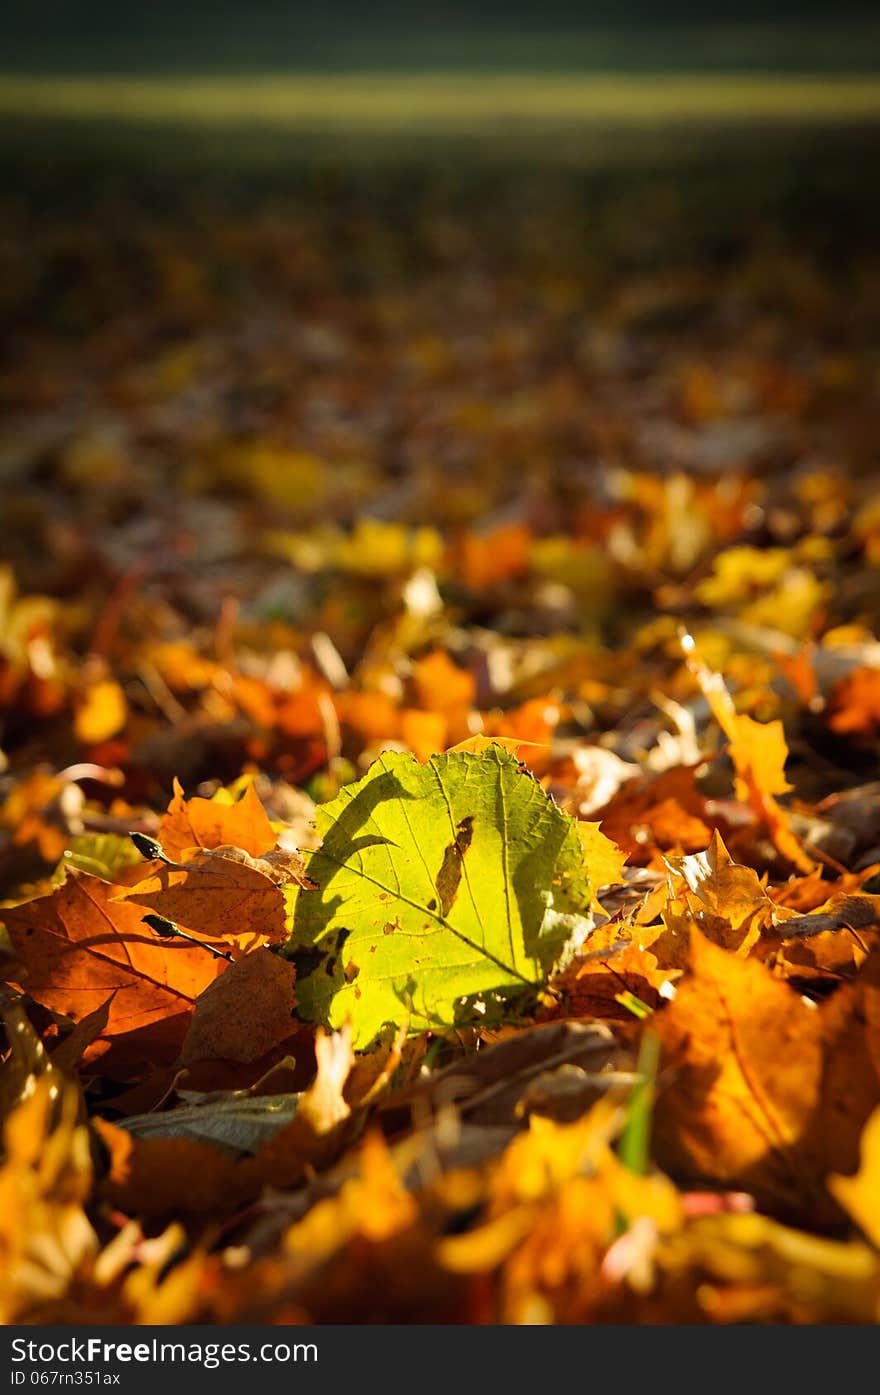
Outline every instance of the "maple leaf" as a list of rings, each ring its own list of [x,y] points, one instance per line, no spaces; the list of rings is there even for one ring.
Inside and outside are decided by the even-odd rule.
[[[706,852],[679,858],[668,856],[664,859],[672,875],[672,896],[683,898],[688,914],[704,935],[726,948],[745,955],[757,945],[762,935],[795,914],[780,906],[770,897],[754,869],[733,862],[717,830]],[[681,913],[669,905],[663,916],[670,929],[681,923]]]
[[[86,873],[69,872],[64,883],[47,896],[4,911],[3,918],[22,970],[15,980],[37,1002],[78,1022],[106,1006],[108,1019],[99,1037],[86,1049],[84,1058],[91,1069],[113,1074],[174,1059],[180,1049],[197,997],[218,974],[218,965],[207,953],[181,943],[158,940],[142,923],[142,912],[134,905],[116,899],[118,888]]]
[[[159,841],[170,860],[183,860],[192,849],[214,849],[223,845],[234,845],[257,859],[276,847],[276,836],[252,784],[248,786],[240,799],[230,804],[219,799],[194,798],[186,800],[179,782],[175,778],[173,798],[159,825]]]
[[[118,894],[118,899],[134,906],[141,906],[214,940],[226,940],[250,948],[263,944],[277,944],[286,940],[289,930],[282,887],[292,884],[307,890],[310,886],[300,855],[276,848],[257,859],[238,847],[222,846],[193,853],[186,863],[158,862],[153,873]]]
[[[788,749],[781,721],[760,724],[746,714],[737,714],[731,697],[720,674],[713,673],[693,655],[693,639],[685,636],[685,650],[688,667],[696,678],[715,717],[728,739],[730,756],[735,767],[737,797],[750,805],[767,828],[779,852],[802,872],[810,872],[814,865],[804,852],[791,829],[788,816],[773,796],[791,790],[784,772]]]
[[[585,862],[590,871],[591,884],[597,889],[620,884],[623,879],[623,870],[626,863],[626,856],[616,844],[602,832],[600,824],[579,820],[577,827]]]
[[[690,852],[704,849],[711,835],[711,827],[706,820],[705,801],[696,787],[692,768],[676,766],[648,780],[637,777],[621,785],[606,804],[592,807],[591,811],[598,815],[603,833],[622,849],[629,861],[645,863],[656,857],[656,849],[672,849]]]
[[[590,938],[586,953],[574,956],[563,972],[554,978],[553,986],[560,999],[545,1009],[543,1017],[567,1016],[632,1021],[632,999],[650,1009],[658,1007],[662,1001],[661,990],[680,973],[680,965],[658,957],[658,927],[639,927],[623,933],[618,922],[596,928]]]

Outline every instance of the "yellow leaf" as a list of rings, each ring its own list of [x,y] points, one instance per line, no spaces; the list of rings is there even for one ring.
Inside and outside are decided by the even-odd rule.
[[[753,598],[756,593],[770,588],[780,581],[791,565],[791,554],[787,549],[777,548],[760,549],[756,547],[744,545],[730,548],[718,555],[713,564],[713,575],[701,582],[695,589],[695,597],[710,609],[735,608]]]
[[[585,862],[589,872],[591,886],[595,888],[620,884],[623,880],[623,871],[626,861],[626,856],[617,845],[600,830],[600,824],[583,821],[578,821],[578,831]]]
[[[863,1131],[861,1141],[861,1154],[859,1171],[852,1177],[832,1173],[828,1179],[828,1187],[832,1194],[849,1214],[869,1240],[876,1246],[880,1247],[880,1107],[870,1115]]]
[[[814,863],[804,853],[790,827],[787,813],[779,806],[774,797],[792,789],[783,772],[788,750],[781,721],[761,724],[747,715],[738,713],[721,675],[708,669],[696,655],[692,636],[685,636],[684,643],[687,665],[699,684],[715,717],[728,739],[730,755],[736,771],[736,793],[739,800],[749,804],[766,826],[778,851],[802,872],[812,871]]]
[[[547,749],[546,743],[541,743],[513,737],[495,736],[488,736],[481,734],[477,734],[464,740],[449,748],[451,752],[463,751],[478,755],[493,745],[501,746],[515,757],[521,747],[529,747],[537,749]]]
[[[749,952],[763,934],[794,914],[789,908],[781,907],[770,897],[753,868],[734,863],[717,830],[706,852],[683,857],[666,856],[664,860],[672,875],[672,899],[680,898],[693,920],[710,939],[741,954]]]
[[[79,741],[85,745],[95,745],[117,734],[125,726],[128,710],[125,696],[119,684],[112,680],[99,680],[88,687],[78,707],[74,721],[74,730]]]

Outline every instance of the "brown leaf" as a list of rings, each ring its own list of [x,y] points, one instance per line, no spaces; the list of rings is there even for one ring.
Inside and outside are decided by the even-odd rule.
[[[246,1063],[259,1058],[290,1036],[296,1025],[291,1020],[296,1003],[294,965],[261,947],[239,959],[206,989],[197,1001],[194,1014],[181,1052],[183,1064],[216,1057]]]
[[[830,931],[838,931],[845,928],[856,930],[877,926],[880,921],[880,896],[863,893],[848,894],[842,893],[831,896],[817,911],[801,916],[790,917],[781,924],[776,933],[785,938],[796,936],[811,936]]]
[[[537,1075],[566,1066],[577,1068],[596,1076],[610,1065],[616,1054],[616,1042],[611,1030],[602,1024],[561,1021],[523,1028],[390,1095],[381,1106],[380,1117],[387,1132],[395,1132],[410,1122],[425,1119],[453,1103],[464,1118],[483,1126],[513,1123],[519,1099]]]
[[[51,1053],[52,1065],[65,1072],[71,1073],[75,1072],[87,1050],[99,1038],[106,1033],[112,1002],[112,994],[106,1002],[78,1022]]]
[[[294,1118],[251,1157],[236,1159],[206,1144],[181,1137],[133,1137],[124,1130],[97,1118],[94,1125],[110,1153],[110,1167],[101,1189],[103,1196],[124,1210],[149,1217],[177,1212],[192,1214],[229,1210],[257,1196],[264,1187],[291,1187],[300,1183],[310,1170],[327,1165],[336,1156],[343,1142],[352,1113],[342,1094],[354,1060],[348,1031],[329,1036],[319,1030],[316,1037],[317,1076],[310,1088],[301,1095]]]
[[[753,949],[764,934],[775,930],[779,922],[791,917],[793,913],[777,904],[768,894],[754,869],[733,862],[717,830],[706,852],[685,857],[666,857],[664,861],[672,874],[673,897],[682,901],[689,917],[702,933],[725,948],[744,954]],[[670,929],[681,921],[682,914],[668,906],[663,918]]]
[[[139,907],[115,899],[119,888],[83,873],[69,873],[65,883],[50,895],[3,912],[12,946],[23,966],[21,985],[36,1001],[78,1023],[109,1003],[107,1022],[99,1038],[85,1052],[90,1068],[109,1073],[172,1061],[180,1049],[197,997],[218,974],[218,962],[205,952],[180,941],[159,940],[143,923]]]
[[[817,1106],[803,1144],[803,1150],[817,1174],[824,1176],[829,1171],[844,1173],[853,1172],[858,1164],[860,1138],[865,1122],[880,1101],[880,951],[874,951],[863,964],[855,980],[839,989],[822,1007],[819,1013],[824,1055],[821,1085]]]
[[[600,820],[603,833],[616,844],[630,861],[642,864],[648,862],[655,849],[697,851],[705,848],[711,835],[711,827],[707,819],[706,802],[696,788],[693,770],[687,767],[675,767],[647,780],[638,776],[622,785],[606,806],[591,811]]]
[[[250,946],[282,942],[287,938],[286,909],[280,885],[283,881],[310,885],[301,870],[303,864],[296,854],[280,851],[276,859],[274,851],[257,860],[240,848],[223,845],[216,849],[198,852],[189,861],[174,865],[159,863],[148,877],[118,895],[128,904],[146,908],[197,933],[218,940],[231,940]]]
[[[782,1206],[815,1193],[818,1179],[814,1168],[802,1156],[798,1147],[818,1102],[823,1070],[822,1016],[757,961],[729,953],[692,930],[689,971],[672,1004],[652,1019],[663,1049],[656,1113],[655,1145],[659,1164],[672,1173],[754,1191]]]

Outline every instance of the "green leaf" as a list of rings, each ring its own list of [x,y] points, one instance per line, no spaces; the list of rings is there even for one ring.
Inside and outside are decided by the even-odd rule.
[[[360,782],[344,788],[335,800],[318,808],[315,821],[324,845],[308,857],[308,874],[319,890],[285,893],[294,901],[292,934],[285,952],[297,963],[297,999],[303,1016],[336,1029],[351,1020],[357,1048],[368,1046],[383,1028],[408,1022],[411,1031],[446,1028],[485,1018],[486,1011],[524,992],[538,990],[563,957],[582,942],[594,923],[589,914],[591,896],[575,821],[561,812],[539,784],[504,749],[494,746],[481,753],[449,752],[422,766],[406,753],[383,753]]]
[[[111,882],[119,871],[142,860],[141,854],[128,836],[123,836],[111,833],[91,833],[75,836],[71,839],[62,864]]]

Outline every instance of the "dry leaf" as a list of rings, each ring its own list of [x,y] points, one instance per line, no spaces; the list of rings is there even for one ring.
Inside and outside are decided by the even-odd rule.
[[[181,1061],[188,1065],[196,1061],[216,1057],[245,1062],[255,1061],[290,1036],[296,1025],[292,1021],[296,999],[294,986],[295,972],[293,964],[261,947],[239,959],[206,989],[199,998],[181,1052]]]
[[[791,830],[789,818],[774,797],[791,789],[784,771],[788,750],[781,721],[760,724],[746,714],[738,715],[721,675],[712,672],[692,655],[693,641],[687,652],[688,667],[696,678],[718,722],[728,739],[730,755],[736,771],[736,796],[752,807],[756,815],[766,826],[779,852],[802,872],[812,871],[813,864],[803,851]]]
[[[354,1061],[349,1032],[328,1035],[318,1031],[316,1038],[317,1075],[311,1087],[300,1096],[293,1118],[250,1157],[239,1159],[202,1142],[185,1137],[165,1136],[133,1137],[124,1130],[99,1119],[94,1123],[111,1156],[110,1170],[102,1185],[102,1194],[120,1208],[148,1217],[178,1212],[193,1214],[227,1211],[257,1196],[264,1187],[287,1188],[299,1184],[310,1170],[327,1165],[339,1152],[352,1113],[342,1094]],[[169,1123],[173,1130],[173,1110]]]
[[[832,1173],[827,1180],[831,1192],[875,1247],[880,1248],[880,1107],[872,1113],[865,1126],[861,1139],[859,1171],[852,1177]]]
[[[241,798],[234,803],[227,804],[215,799],[194,798],[186,800],[179,782],[174,780],[174,796],[160,823],[159,840],[167,856],[173,861],[180,861],[193,849],[214,849],[222,845],[235,845],[256,858],[276,847],[276,836],[252,785],[248,786]]]
[[[813,1195],[818,1181],[814,1165],[798,1151],[820,1096],[823,1065],[822,1019],[818,1013],[760,963],[724,951],[693,930],[688,975],[678,986],[676,999],[652,1020],[663,1050],[656,1114],[655,1146],[661,1167],[675,1175],[749,1190],[783,1208]]]
[[[153,873],[118,895],[131,907],[140,906],[213,940],[229,940],[247,947],[281,943],[287,938],[286,907],[281,885],[294,884],[303,887],[310,885],[297,854],[275,849],[256,859],[240,848],[225,846],[193,853],[188,861],[178,865],[155,864]]]
[[[118,889],[93,876],[71,872],[62,886],[47,896],[3,912],[13,949],[23,965],[20,984],[37,1002],[78,1022],[107,1006],[107,1022],[100,1036],[86,1049],[85,1059],[91,1069],[115,1073],[173,1060],[180,1049],[196,999],[218,973],[218,964],[210,955],[181,941],[162,941],[142,923],[142,911],[135,905],[115,899]]]
[[[753,950],[764,935],[793,917],[793,913],[780,906],[770,897],[753,869],[733,862],[717,830],[706,852],[679,858],[668,856],[664,859],[671,873],[672,898],[682,902],[687,909],[687,915],[701,932],[718,944],[744,955]],[[684,917],[674,904],[664,911],[664,920],[669,930],[681,930]]]

